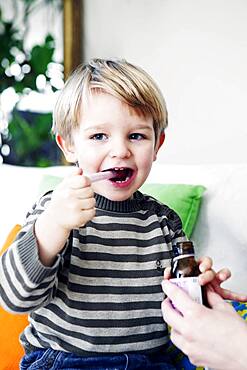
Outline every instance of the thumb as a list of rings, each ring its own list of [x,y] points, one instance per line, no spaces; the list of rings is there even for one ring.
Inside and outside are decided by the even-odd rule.
[[[72,167],[70,175],[72,176],[81,175],[83,174],[83,170],[79,167],[76,166]]]

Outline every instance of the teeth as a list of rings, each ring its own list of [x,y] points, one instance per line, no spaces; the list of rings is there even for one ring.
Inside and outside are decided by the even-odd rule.
[[[121,181],[122,180],[117,180],[116,183],[123,183],[128,181],[129,179],[129,178],[128,176],[125,180]]]

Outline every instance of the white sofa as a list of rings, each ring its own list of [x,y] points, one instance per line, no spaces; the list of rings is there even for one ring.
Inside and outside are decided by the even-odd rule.
[[[166,183],[172,183],[197,184],[204,185],[207,189],[204,195],[198,220],[192,236],[196,247],[198,256],[207,255],[213,257],[215,269],[227,266],[232,270],[232,277],[224,286],[242,292],[247,292],[247,197],[247,165],[243,164],[237,165],[176,165],[155,163],[147,182]],[[1,219],[0,246],[4,241],[6,236],[14,224],[23,222],[27,211],[33,204],[37,197],[39,185],[44,174],[49,174],[63,176],[72,170],[68,167],[37,168],[19,167],[3,164],[0,168],[0,199]]]

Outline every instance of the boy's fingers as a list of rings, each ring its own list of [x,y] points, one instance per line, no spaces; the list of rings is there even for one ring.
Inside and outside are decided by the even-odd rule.
[[[93,218],[95,217],[95,209],[86,209],[88,210],[84,210],[83,213],[83,221],[81,225],[79,226],[84,226],[85,223],[89,221]]]
[[[93,198],[89,198],[91,199],[84,199],[80,200],[80,206],[82,211],[86,210],[90,210],[94,208],[95,206],[95,199]]]
[[[91,182],[89,178],[83,175],[80,175],[76,174],[67,179],[67,183],[69,187],[70,188],[74,190],[87,187],[91,185]]]
[[[72,166],[74,167],[71,167],[71,169],[69,173],[66,177],[76,176],[78,175],[82,175],[83,172],[82,169],[76,166]]]
[[[78,199],[87,199],[94,198],[94,192],[91,186],[85,186],[87,187],[76,189],[74,189],[74,193]]]

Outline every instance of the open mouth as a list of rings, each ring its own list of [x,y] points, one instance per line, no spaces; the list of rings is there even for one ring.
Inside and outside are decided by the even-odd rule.
[[[131,178],[133,174],[133,170],[130,168],[124,167],[120,167],[122,168],[114,167],[116,168],[111,168],[104,171],[111,171],[113,176],[110,179],[110,181],[117,183],[122,183],[126,182]]]

